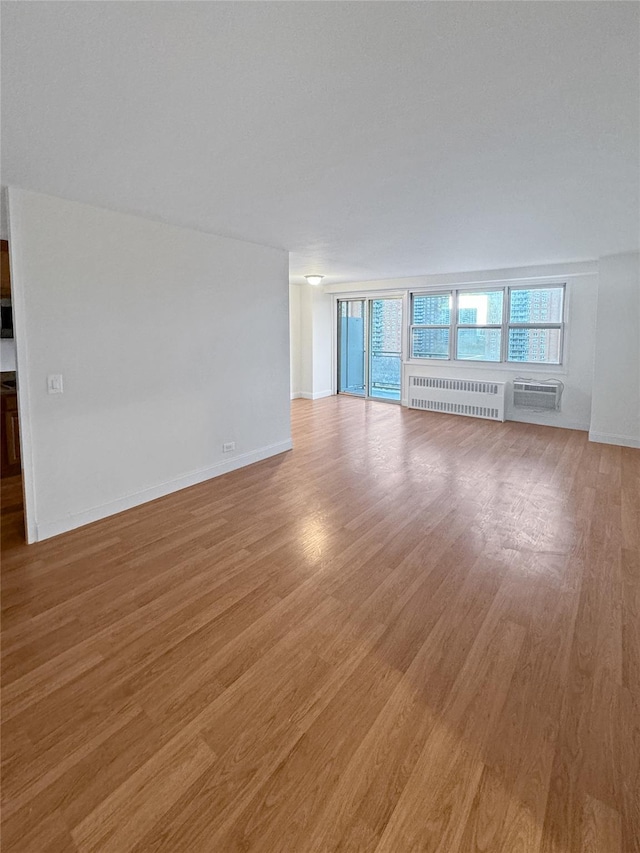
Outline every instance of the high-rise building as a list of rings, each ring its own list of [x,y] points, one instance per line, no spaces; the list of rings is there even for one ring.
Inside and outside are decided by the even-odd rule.
[[[475,292],[469,292],[461,295],[459,300],[460,304],[458,311],[458,322],[462,328],[458,328],[456,351],[458,359],[481,361],[501,361],[501,334],[499,330],[485,328],[489,326],[498,326],[502,325],[503,301],[503,291]],[[465,324],[472,328],[464,328]]]
[[[425,325],[444,326],[448,328],[421,329],[415,332],[412,347],[412,353],[414,357],[431,358],[448,358],[449,345],[450,297],[446,295],[435,295],[433,296],[420,296],[414,297],[413,306],[413,323],[417,325]]]
[[[400,390],[401,357],[402,347],[402,301],[398,299],[382,299],[373,301],[371,319],[371,380],[373,385],[382,388]]]
[[[562,303],[563,293],[562,288],[557,287],[546,289],[516,289],[511,292],[510,323],[546,323],[559,322],[562,316]],[[530,328],[512,328],[509,333],[509,360],[521,362],[542,362],[559,360],[558,346],[559,342],[559,334],[554,330]]]

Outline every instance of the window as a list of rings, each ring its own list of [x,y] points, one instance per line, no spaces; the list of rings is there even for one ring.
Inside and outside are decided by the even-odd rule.
[[[461,361],[561,364],[562,360],[564,301],[565,284],[554,285],[498,287],[487,289],[462,288],[438,293],[412,293],[411,300],[410,356],[414,359],[453,359]]]
[[[411,358],[450,359],[451,293],[416,296],[412,297]]]
[[[556,286],[541,288],[511,288],[508,330],[508,346],[507,361],[514,362],[560,364],[562,359],[562,331],[564,287]]]
[[[501,362],[503,310],[504,291],[502,289],[491,291],[457,291],[457,323],[456,358],[461,360]]]

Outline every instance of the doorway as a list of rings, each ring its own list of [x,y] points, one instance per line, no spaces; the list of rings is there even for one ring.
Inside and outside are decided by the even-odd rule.
[[[396,402],[401,401],[402,329],[402,297],[381,297],[364,299],[338,299],[338,393],[350,394],[367,398]]]
[[[0,337],[0,507],[2,519],[3,546],[14,541],[20,542],[24,541],[22,469],[17,390],[16,342],[14,337],[12,292],[10,266],[9,245],[7,241],[0,239],[0,306],[1,310]]]

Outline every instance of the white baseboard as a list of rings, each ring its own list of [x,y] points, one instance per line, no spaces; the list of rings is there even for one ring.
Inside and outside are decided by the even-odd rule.
[[[517,417],[505,417],[505,422],[513,422],[530,424],[534,425],[549,426],[559,428],[589,432],[589,425],[582,422],[563,420],[562,422],[554,423],[545,422],[541,420],[531,420],[521,416]],[[408,406],[408,400],[402,400],[402,406]]]
[[[91,523],[200,483],[292,449],[292,439],[263,447],[247,453],[241,454],[210,467],[202,469],[109,502],[77,513],[73,513],[62,519],[46,522],[36,522],[36,537],[34,541],[41,541]]]
[[[640,448],[640,438],[630,436],[604,433],[597,433],[590,431],[589,434],[589,440],[593,442],[636,448]]]
[[[303,398],[303,393],[301,392],[291,392],[290,397],[291,400]]]
[[[548,426],[558,428],[589,432],[589,424],[581,422],[562,419],[564,420],[552,423],[548,420],[532,420],[522,416],[515,416],[511,415],[510,417],[505,417],[505,420],[511,422],[525,423],[533,425]]]
[[[312,393],[310,392],[300,392],[299,396],[305,399],[311,400],[315,400],[331,396],[333,396],[333,392],[330,390],[325,391],[317,392]]]

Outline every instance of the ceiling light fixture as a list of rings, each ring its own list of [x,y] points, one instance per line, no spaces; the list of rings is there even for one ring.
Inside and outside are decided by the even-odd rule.
[[[307,281],[310,285],[319,285],[324,277],[323,275],[314,274],[310,275],[306,275],[304,276]]]

